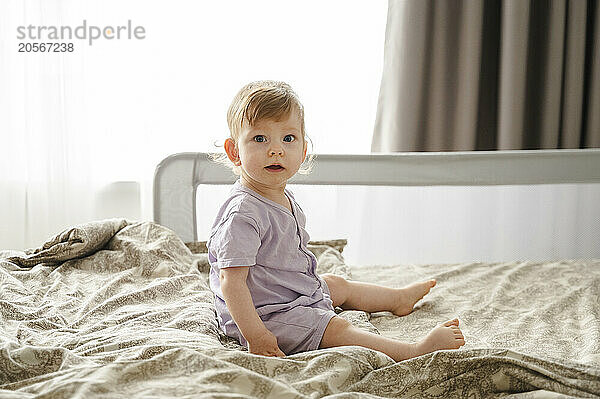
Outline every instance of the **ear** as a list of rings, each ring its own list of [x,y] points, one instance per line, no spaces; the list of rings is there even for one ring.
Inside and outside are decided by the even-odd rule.
[[[229,159],[234,163],[234,165],[238,166],[242,163],[241,162],[239,158],[239,153],[238,151],[234,140],[230,138],[227,138],[224,144],[224,147]]]

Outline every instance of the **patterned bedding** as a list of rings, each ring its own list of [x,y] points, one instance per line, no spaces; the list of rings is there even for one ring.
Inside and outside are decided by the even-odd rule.
[[[340,246],[317,243],[310,246],[319,259],[319,271],[337,273],[353,279],[397,286],[434,276],[439,283],[411,314],[400,318],[387,313],[341,312],[340,316],[365,329],[407,341],[419,339],[440,322],[458,315],[467,344],[458,351],[440,351],[397,363],[380,352],[353,346],[307,352],[283,358],[268,358],[252,355],[219,332],[207,280],[208,264],[204,253],[193,254],[172,231],[153,223],[112,219],[76,226],[61,232],[37,249],[24,251],[0,250],[0,398],[44,398],[225,397],[280,397],[284,398],[347,397],[597,397],[600,393],[600,260],[568,260],[542,263],[528,262],[349,267],[344,262]]]

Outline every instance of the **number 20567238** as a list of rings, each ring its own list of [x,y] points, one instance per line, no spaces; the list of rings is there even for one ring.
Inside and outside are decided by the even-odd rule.
[[[26,42],[28,43],[19,43],[18,52],[42,52],[47,53],[74,52],[74,43],[32,43]]]

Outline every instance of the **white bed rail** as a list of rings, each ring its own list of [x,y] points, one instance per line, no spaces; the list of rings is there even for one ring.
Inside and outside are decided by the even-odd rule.
[[[328,185],[405,186],[448,186],[515,185],[550,184],[600,183],[600,149],[566,149],[558,150],[471,151],[465,152],[421,152],[361,154],[318,154],[312,172],[308,175],[297,175],[289,182],[293,184]],[[207,153],[179,153],[166,157],[156,168],[154,179],[154,221],[173,230],[186,242],[197,241],[196,214],[196,190],[199,184],[232,184],[237,178],[230,170],[209,160]]]

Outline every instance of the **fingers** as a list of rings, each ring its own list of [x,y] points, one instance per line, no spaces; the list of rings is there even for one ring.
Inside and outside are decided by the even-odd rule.
[[[256,352],[252,352],[250,353],[267,357],[286,357],[286,354],[279,349],[278,349],[274,351],[268,351],[262,352],[258,351]]]

